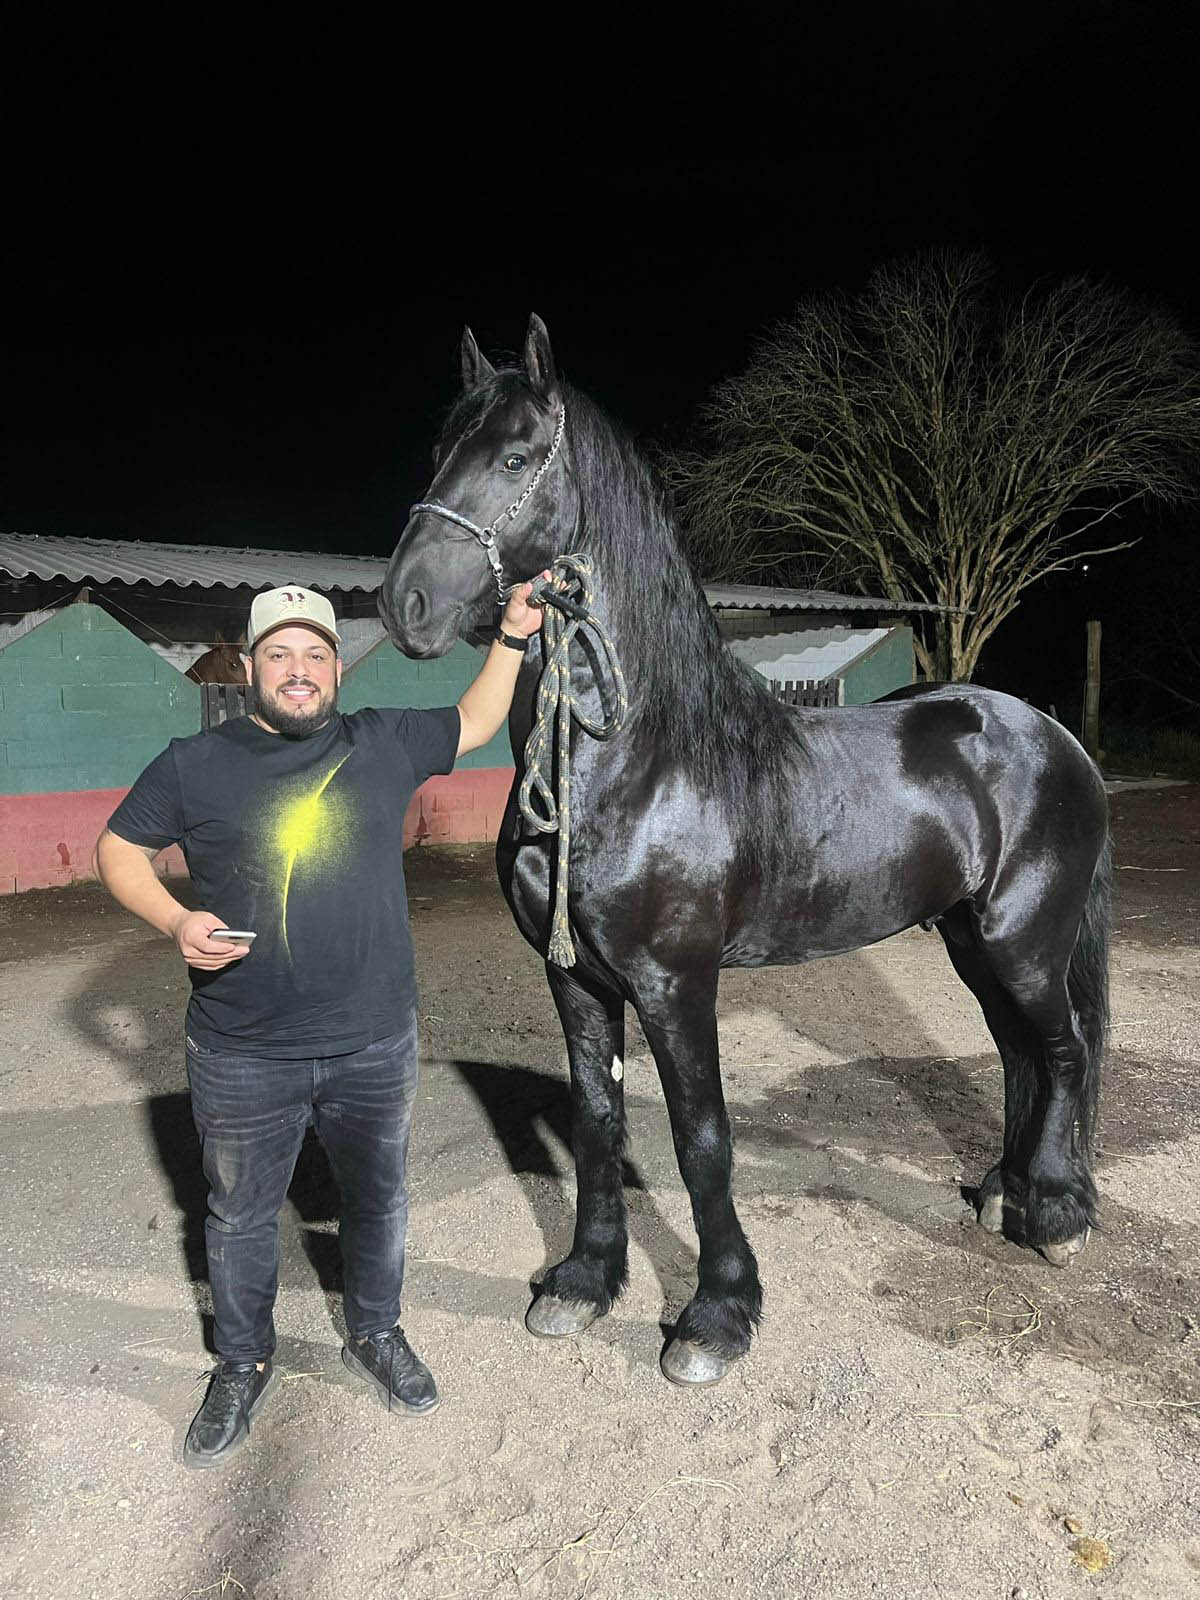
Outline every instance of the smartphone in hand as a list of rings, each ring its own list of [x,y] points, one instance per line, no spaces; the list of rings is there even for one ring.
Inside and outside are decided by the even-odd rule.
[[[215,941],[235,944],[252,943],[256,937],[256,932],[233,930],[221,928],[212,930],[208,937]]]

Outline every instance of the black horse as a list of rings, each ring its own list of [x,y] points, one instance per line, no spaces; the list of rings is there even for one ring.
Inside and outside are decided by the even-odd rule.
[[[411,657],[435,657],[493,620],[502,564],[516,577],[547,568],[560,552],[586,552],[594,565],[595,613],[605,619],[628,683],[628,718],[618,736],[604,743],[571,729],[569,924],[577,961],[547,960],[547,975],[567,1039],[579,1205],[572,1251],[547,1274],[525,1320],[538,1335],[573,1335],[609,1309],[626,1276],[627,1231],[622,1187],[624,1004],[634,1006],[657,1063],[699,1238],[698,1288],[661,1359],[665,1374],[677,1383],[714,1383],[749,1346],[762,1304],[757,1264],[733,1206],[731,1137],[718,1063],[716,1003],[719,968],[793,963],[853,950],[920,923],[937,926],[957,971],[979,1002],[1005,1067],[1004,1153],[979,1187],[980,1224],[999,1232],[1006,1209],[1048,1261],[1064,1267],[1085,1243],[1097,1209],[1089,1159],[1106,1015],[1110,870],[1106,798],[1098,770],[1063,727],[1014,698],[964,685],[927,686],[863,708],[798,710],[781,704],[723,648],[713,615],[685,560],[661,486],[633,442],[557,374],[545,326],[531,318],[522,365],[493,369],[467,330],[462,341],[463,392],[438,439],[430,497],[414,509],[389,567],[379,603],[393,640]],[[502,887],[521,933],[548,957],[557,841],[524,820],[517,803],[545,641],[528,650],[509,724],[518,770],[496,851]],[[573,649],[575,708],[598,721],[612,709],[612,671],[585,631]]]

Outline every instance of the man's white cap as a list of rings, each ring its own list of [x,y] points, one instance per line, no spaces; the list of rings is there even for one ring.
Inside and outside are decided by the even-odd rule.
[[[312,627],[328,636],[336,645],[341,644],[334,613],[330,600],[299,585],[290,585],[261,593],[254,598],[251,606],[246,645],[247,652],[252,651],[256,642],[268,632],[285,625],[300,625]]]

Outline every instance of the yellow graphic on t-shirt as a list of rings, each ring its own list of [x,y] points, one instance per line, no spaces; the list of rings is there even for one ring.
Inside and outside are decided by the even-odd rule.
[[[315,787],[285,802],[274,823],[272,841],[283,862],[281,902],[282,934],[284,947],[290,957],[287,923],[289,893],[297,863],[304,869],[326,869],[344,859],[349,846],[349,821],[347,803],[343,797],[326,795],[333,778],[351,752],[347,752]]]

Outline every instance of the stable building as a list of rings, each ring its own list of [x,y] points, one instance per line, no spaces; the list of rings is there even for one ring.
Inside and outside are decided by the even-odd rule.
[[[434,706],[455,703],[478,670],[478,654],[463,642],[438,661],[412,662],[390,645],[377,613],[377,595],[388,564],[384,558],[108,540],[0,535],[0,893],[62,885],[91,875],[91,855],[101,828],[142,768],[172,739],[201,731],[217,702],[183,674],[214,643],[239,643],[254,593],[295,581],[330,598],[343,636],[342,710],[369,706]],[[706,589],[728,648],[785,698],[808,704],[861,704],[913,680],[912,613],[927,610],[859,596],[738,585]],[[452,775],[431,779],[416,795],[404,823],[404,843],[494,841],[512,781],[513,759],[505,731],[486,747],[461,759]],[[185,870],[177,849],[157,860],[163,874]]]

